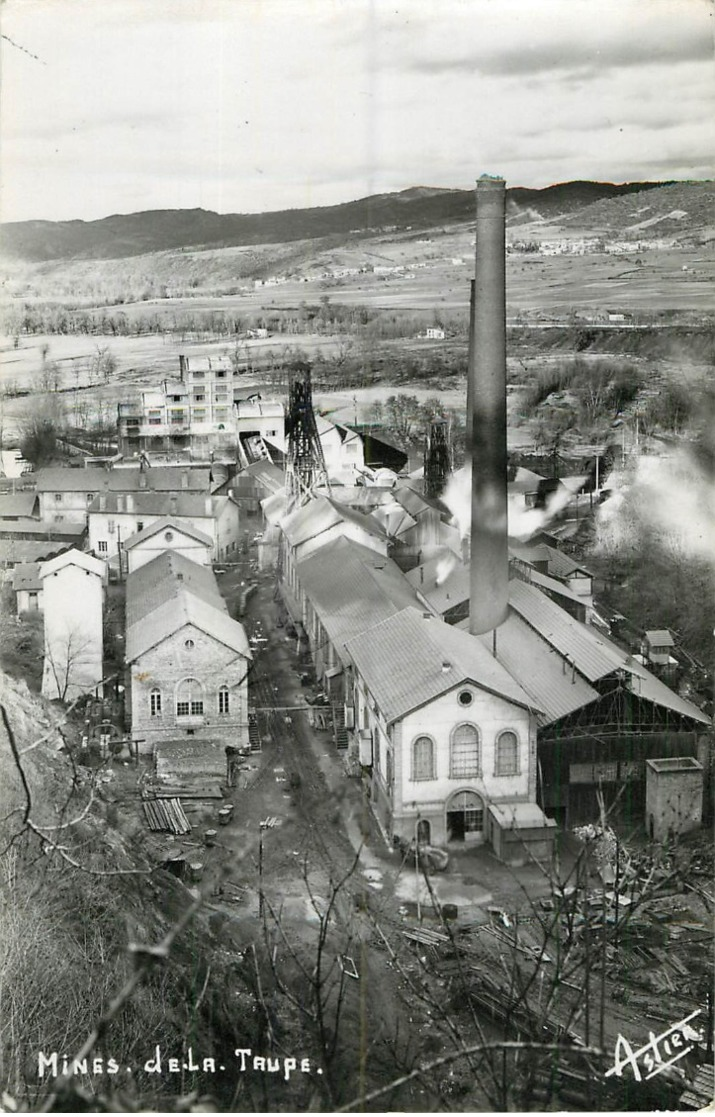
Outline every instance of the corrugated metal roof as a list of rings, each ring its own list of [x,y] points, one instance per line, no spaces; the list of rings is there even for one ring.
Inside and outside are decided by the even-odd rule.
[[[14,567],[13,574],[12,587],[15,592],[22,591],[30,591],[39,592],[42,588],[42,581],[40,577],[40,563],[33,562],[31,563],[22,563]]]
[[[213,547],[213,540],[207,535],[191,525],[178,521],[171,517],[161,517],[140,531],[129,537],[123,544],[125,550],[129,550],[138,544],[164,530],[175,531],[191,538],[211,548]]]
[[[652,646],[674,646],[674,640],[669,630],[649,630],[645,632],[645,637]]]
[[[297,546],[321,534],[342,521],[354,523],[367,533],[386,539],[385,530],[371,516],[358,512],[323,495],[319,494],[302,506],[296,509],[285,518],[282,525],[283,531],[291,546]]]
[[[498,695],[520,706],[533,709],[534,701],[477,638],[436,618],[427,618],[415,608],[407,608],[371,628],[348,643],[347,650],[388,722],[396,720],[467,681],[482,689]]]
[[[236,482],[242,478],[248,476],[261,485],[270,493],[276,493],[285,486],[285,475],[283,470],[271,462],[259,461],[250,464],[236,475]]]
[[[38,500],[37,493],[30,491],[25,492],[0,494],[0,519],[4,518],[33,517]]]
[[[429,510],[437,508],[435,502],[428,500],[419,492],[404,483],[400,483],[393,490],[395,500],[405,508],[413,517],[417,517]]]
[[[598,699],[600,694],[578,673],[571,668],[560,655],[550,649],[536,631],[524,622],[513,610],[497,631],[497,659],[532,698],[534,707],[540,711],[537,717],[539,725],[547,725]],[[490,651],[492,644],[492,633],[479,637],[485,648]]]
[[[515,580],[510,583],[510,615],[497,631],[497,657],[532,697],[542,712],[539,716],[540,725],[549,724],[599,698],[599,693],[589,684],[621,671],[623,684],[637,696],[703,724],[710,724],[710,719],[692,703],[682,698],[636,660],[591,627],[578,622],[533,586]],[[490,633],[480,638],[486,647],[490,647],[492,637]],[[469,628],[467,619],[456,627],[462,630]]]
[[[659,679],[631,657],[627,657],[624,667],[627,673],[626,682],[629,688],[634,694],[647,700],[656,705],[670,709],[683,716],[707,725],[711,725],[711,719],[692,703],[680,696]]]
[[[226,606],[211,568],[199,565],[179,553],[168,551],[159,555],[128,575],[126,583],[126,616],[127,626],[139,623],[155,609],[169,601],[174,600],[182,590],[186,590],[225,613]]]
[[[331,542],[298,564],[297,573],[301,588],[313,606],[338,654],[342,653],[347,642],[385,618],[411,605],[418,605],[416,596],[402,572],[393,561],[351,540],[342,537]]]
[[[550,546],[543,544],[540,549],[546,552],[549,568],[549,574],[558,578],[568,578],[575,572],[579,571],[589,574],[588,569],[575,559],[559,550]]]
[[[624,655],[607,642],[599,633],[574,619],[549,598],[534,587],[514,578],[509,585],[509,603],[530,626],[550,645],[576,665],[577,670],[590,682],[594,682],[623,667]]]
[[[446,549],[447,553],[440,566],[429,571],[431,576],[428,580],[425,571],[425,581],[419,584],[411,577],[410,581],[435,611],[441,615],[453,608],[469,600],[470,592],[470,572],[452,552]]]

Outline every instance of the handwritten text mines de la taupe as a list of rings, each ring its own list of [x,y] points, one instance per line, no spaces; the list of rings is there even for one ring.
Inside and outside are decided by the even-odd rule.
[[[234,1049],[235,1061],[228,1065],[218,1063],[214,1057],[197,1057],[190,1046],[182,1056],[168,1055],[157,1044],[151,1057],[137,1066],[122,1066],[115,1058],[98,1056],[79,1060],[53,1052],[47,1053],[42,1051],[38,1052],[38,1077],[70,1077],[114,1075],[139,1071],[149,1074],[196,1072],[211,1074],[232,1071],[242,1073],[265,1073],[278,1075],[287,1082],[294,1073],[322,1075],[322,1069],[313,1065],[310,1059],[284,1056],[276,1057],[257,1055],[250,1049]]]

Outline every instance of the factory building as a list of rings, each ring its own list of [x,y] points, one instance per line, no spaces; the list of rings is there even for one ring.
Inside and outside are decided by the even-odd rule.
[[[480,642],[467,634],[410,606],[349,641],[346,648],[353,662],[353,702],[363,761],[371,765],[373,798],[387,832],[431,843],[459,842],[477,844],[488,841],[503,860],[520,864],[533,857],[549,858],[555,826],[536,805],[536,720],[531,698]]]
[[[229,616],[211,568],[199,565],[180,553],[164,552],[128,575],[126,602],[126,652],[128,707],[131,718],[131,733],[140,753],[152,754],[158,745],[194,738],[193,744],[211,750],[248,747],[247,675],[252,655],[243,626]]]
[[[504,230],[504,182],[483,178],[477,186],[477,247],[468,377],[468,435],[472,450],[469,564],[463,563],[460,541],[435,497],[427,498],[404,484],[363,504],[367,514],[315,494],[287,517],[275,516],[282,535],[282,584],[295,621],[304,627],[319,674],[331,687],[334,702],[344,699],[346,725],[354,725],[352,748],[359,754],[380,819],[391,834],[432,842],[489,843],[502,859],[512,862],[549,854],[557,820],[567,825],[595,814],[598,788],[624,796],[624,806],[644,812],[647,761],[665,757],[702,757],[709,718],[583,620],[592,595],[590,572],[553,549],[510,555],[507,489]],[[698,796],[689,790],[689,821]],[[404,535],[418,530],[417,537],[404,549]]]

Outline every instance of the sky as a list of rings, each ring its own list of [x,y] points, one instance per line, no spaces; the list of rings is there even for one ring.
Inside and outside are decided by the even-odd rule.
[[[331,204],[418,185],[469,188],[482,173],[503,175],[511,186],[541,187],[570,179],[621,181],[712,178],[715,135],[714,0],[0,0],[0,160],[0,221],[89,219],[144,210],[200,207],[221,212],[255,212]]]

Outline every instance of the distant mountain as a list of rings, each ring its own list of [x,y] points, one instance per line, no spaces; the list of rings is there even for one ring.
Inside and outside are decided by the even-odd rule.
[[[115,259],[179,248],[208,248],[279,243],[332,236],[364,236],[385,229],[420,229],[468,221],[474,217],[474,191],[419,186],[395,193],[377,195],[334,206],[253,214],[219,214],[201,209],[148,211],[125,215],[117,215],[94,221],[29,221],[0,225],[0,250],[3,256],[28,261],[87,259]],[[570,214],[586,206],[633,192],[662,188],[663,183],[633,183],[619,184],[573,181],[540,189],[512,188],[507,191],[508,213],[512,221],[556,218]]]

